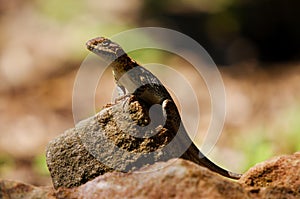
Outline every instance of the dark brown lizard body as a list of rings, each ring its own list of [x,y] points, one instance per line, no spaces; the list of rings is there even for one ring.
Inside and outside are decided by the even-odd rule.
[[[133,94],[139,99],[147,103],[150,107],[155,104],[160,104],[162,107],[162,111],[165,118],[165,123],[163,127],[176,133],[180,130],[183,146],[186,142],[190,145],[186,148],[191,153],[184,153],[181,157],[192,161],[224,176],[234,179],[238,179],[242,176],[240,174],[236,174],[221,168],[212,162],[201,153],[197,147],[193,144],[181,122],[180,114],[172,98],[167,90],[159,80],[159,79],[146,69],[130,58],[119,45],[103,37],[98,37],[87,42],[87,48],[91,51],[98,55],[112,67],[114,77],[118,87],[122,90],[123,94]]]

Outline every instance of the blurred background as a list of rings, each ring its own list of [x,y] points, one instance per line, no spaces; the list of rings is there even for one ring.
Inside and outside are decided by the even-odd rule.
[[[108,1],[100,0],[66,0],[62,1],[56,0],[12,0],[8,1],[0,0],[0,121],[0,178],[17,180],[38,185],[50,185],[51,181],[45,162],[45,148],[48,142],[68,129],[74,127],[72,112],[72,90],[76,75],[80,65],[89,52],[85,48],[85,42],[93,37],[103,35],[108,37],[125,30],[132,28],[147,26],[156,26],[174,29],[188,35],[200,43],[208,52],[219,68],[225,85],[227,114],[223,132],[216,146],[209,156],[216,163],[232,171],[243,172],[257,163],[279,154],[290,154],[300,150],[300,21],[300,1],[296,0],[285,1],[273,0],[252,1],[248,0],[166,0],[162,1],[146,0],[142,1],[134,0],[112,0]],[[179,71],[191,80],[191,84],[199,89],[198,96],[200,100],[201,120],[200,131],[209,125],[210,98],[201,79],[192,77],[194,73],[183,59],[166,53],[148,51],[132,53],[132,57],[141,63],[156,62],[168,65]],[[112,82],[97,89],[96,106],[100,108],[110,101],[113,82],[110,72],[108,70],[105,82]],[[197,137],[196,142],[201,147],[201,138]]]

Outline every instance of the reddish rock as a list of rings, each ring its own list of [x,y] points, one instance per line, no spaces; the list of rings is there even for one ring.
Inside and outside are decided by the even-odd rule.
[[[137,172],[127,173],[121,173],[115,172],[111,173],[107,173],[77,188],[69,189],[62,188],[58,190],[57,195],[58,198],[87,198],[91,199],[95,198],[204,198],[209,199],[224,198],[247,198],[247,193],[243,190],[242,185],[234,181],[225,178],[191,162],[181,159],[173,159],[166,162],[161,162],[143,168]]]
[[[285,155],[273,158],[267,161],[258,164],[247,171],[242,177],[239,181],[252,196],[259,196],[262,198],[300,198],[300,151],[292,155]]]
[[[78,187],[72,188],[60,188],[54,191],[50,188],[36,187],[22,183],[2,180],[0,183],[0,199],[12,198],[16,199],[21,198],[43,198],[74,199],[80,198],[84,199],[103,198],[137,198],[141,199],[152,198],[203,198],[208,199],[213,198],[221,199],[225,198],[236,199],[279,199],[283,198],[292,199],[300,199],[300,193],[299,171],[300,167],[300,152],[293,155],[288,155],[277,157],[259,164],[255,166],[245,173],[239,181],[230,180],[212,172],[207,169],[187,160],[179,159],[172,159],[166,162],[158,162],[153,165],[144,167],[134,172],[125,173],[117,172],[107,173],[92,180]]]
[[[55,197],[53,194],[53,189],[49,187],[37,187],[30,185],[24,183],[6,180],[0,180],[0,198],[3,199],[45,199],[43,198],[51,199],[55,199]]]

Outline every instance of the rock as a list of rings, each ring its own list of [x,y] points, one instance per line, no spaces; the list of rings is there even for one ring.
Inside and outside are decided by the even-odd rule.
[[[0,198],[3,199],[12,199],[10,198],[17,199],[33,199],[31,198],[38,199],[46,198],[49,199],[53,199],[57,198],[54,195],[53,188],[49,187],[37,187],[19,182],[12,181],[6,180],[0,180]]]
[[[159,162],[153,165],[144,167],[136,172],[124,173],[112,172],[114,173],[107,173],[79,187],[71,189],[59,188],[55,195],[60,199],[73,198],[167,198],[203,198],[207,199],[211,198],[250,199],[277,199],[281,198],[296,199],[300,198],[299,185],[299,152],[293,155],[281,156],[262,163],[249,170],[239,181],[233,181],[218,175],[205,168],[183,159],[173,159],[166,162]],[[264,183],[267,179],[275,179],[270,183]],[[281,174],[285,175],[280,178]]]
[[[273,158],[272,159],[258,164],[247,171],[242,177],[239,181],[252,196],[258,195],[262,198],[300,198],[300,151],[292,155],[285,155]]]
[[[50,142],[47,148],[46,159],[47,157],[47,165],[50,172],[53,184],[56,189],[61,186],[68,187],[72,187],[81,185],[97,176],[102,174],[110,170],[102,164],[87,151],[79,138],[74,130],[75,129],[70,129],[60,136],[54,140]]]
[[[104,174],[85,184],[77,188],[69,189],[59,188],[55,196],[60,199],[73,198],[87,198],[91,199],[102,198],[162,198],[166,199],[171,198],[203,198],[210,199],[220,198],[218,199],[239,198],[243,199],[247,198],[247,194],[243,189],[242,185],[238,183],[220,176],[212,172],[205,168],[188,161],[181,159],[173,159],[166,162],[158,162],[153,165],[144,167],[137,172],[123,173],[116,172]]]
[[[181,147],[185,145],[183,140],[179,138],[173,138],[175,133],[160,126],[149,125],[145,127],[150,121],[147,110],[142,102],[138,102],[134,96],[130,96],[116,104],[107,106],[94,116],[83,121],[76,125],[75,128],[68,130],[63,134],[50,142],[46,150],[46,160],[52,179],[55,188],[62,187],[76,187],[102,174],[115,170],[125,172],[132,171],[147,165],[152,164],[158,161],[166,161],[172,158],[180,157],[185,151]],[[141,138],[141,131],[143,136]]]

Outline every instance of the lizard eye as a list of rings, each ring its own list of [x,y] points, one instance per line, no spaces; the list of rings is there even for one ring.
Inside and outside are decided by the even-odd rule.
[[[110,42],[109,40],[104,40],[102,43],[102,45],[106,47],[107,46],[111,43]]]

